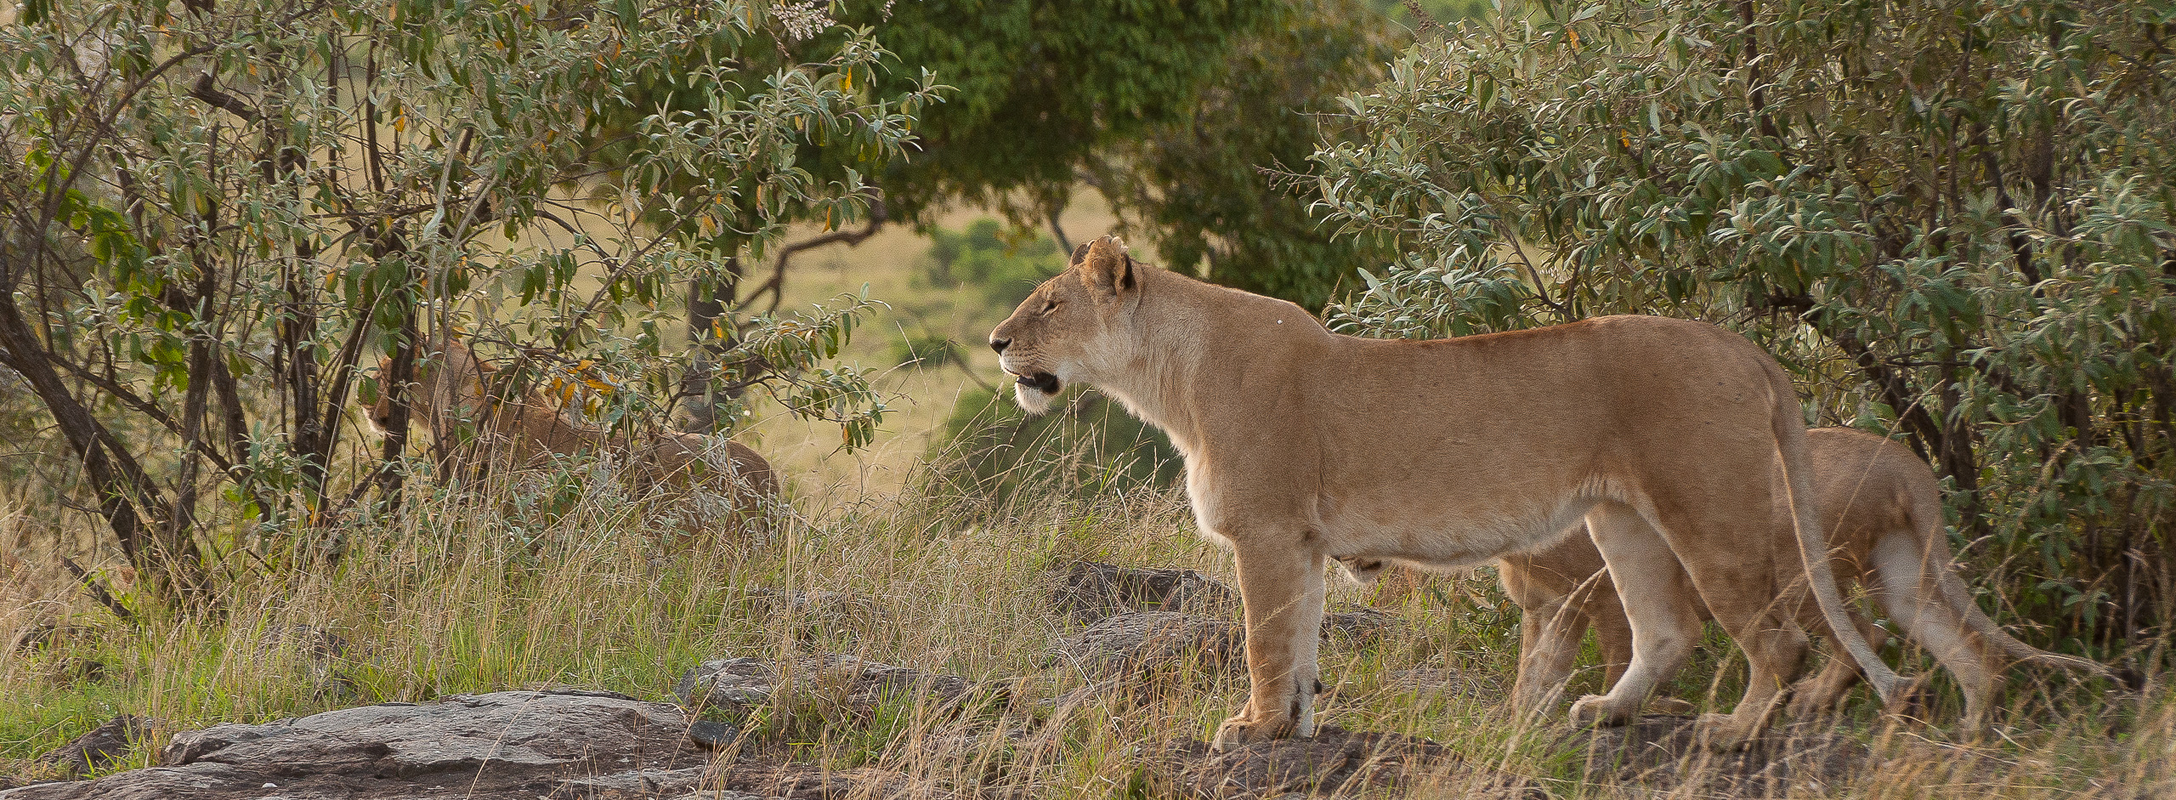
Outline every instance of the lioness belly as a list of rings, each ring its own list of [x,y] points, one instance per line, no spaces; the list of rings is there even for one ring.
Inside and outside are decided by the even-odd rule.
[[[1578,524],[1585,513],[1602,498],[1576,495],[1560,498],[1552,503],[1529,503],[1522,506],[1464,509],[1465,513],[1415,515],[1408,513],[1334,513],[1323,517],[1321,527],[1330,543],[1329,556],[1340,561],[1385,561],[1430,570],[1451,570],[1485,563],[1508,554],[1543,548],[1562,540],[1569,532],[1583,530]]]

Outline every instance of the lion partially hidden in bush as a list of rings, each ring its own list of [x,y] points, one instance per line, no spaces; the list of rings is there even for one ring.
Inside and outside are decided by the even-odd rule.
[[[2121,682],[2110,669],[2094,661],[2038,650],[2010,636],[1979,610],[1959,577],[1947,542],[1938,483],[1928,466],[1904,446],[1872,434],[1843,427],[1809,430],[1807,441],[1822,529],[1827,533],[1837,580],[1864,585],[1893,621],[1954,675],[1966,703],[1964,725],[1969,731],[1985,728],[1991,699],[2001,688],[2003,670],[2017,661],[2066,667]],[[1503,558],[1498,565],[1506,592],[1523,610],[1520,668],[1513,695],[1515,705],[1531,714],[1568,678],[1586,627],[1594,626],[1605,665],[1605,681],[1615,681],[1632,657],[1632,632],[1600,552],[1582,531],[1547,549]],[[1795,714],[1833,707],[1858,677],[1854,663],[1842,658],[1832,660],[1821,674],[1797,686],[1789,709]],[[1775,562],[1779,581],[1804,580],[1804,569],[1792,560]],[[1887,638],[1884,630],[1853,613],[1861,632],[1877,647]],[[1790,611],[1807,627],[1820,626],[1820,610],[1805,603]],[[1779,522],[1776,535],[1787,534]]]
[[[638,490],[660,490],[678,496],[698,487],[727,499],[737,528],[739,519],[759,513],[764,505],[778,501],[778,478],[765,458],[750,448],[726,438],[668,431],[621,433],[570,419],[534,390],[515,400],[498,401],[490,383],[496,367],[479,359],[458,340],[442,339],[425,348],[415,367],[415,378],[407,393],[413,419],[431,433],[434,453],[456,462],[479,457],[518,467],[547,465],[556,457],[587,455],[614,459]],[[382,390],[370,410],[371,424],[381,431],[391,428],[394,409],[392,392]],[[381,364],[381,381],[391,374],[390,358]],[[709,527],[699,520],[690,520],[690,530]]]
[[[1118,240],[1107,236],[1077,250],[1067,271],[1040,285],[990,337],[1024,407],[1045,409],[1068,382],[1093,385],[1166,432],[1185,460],[1188,491],[1201,531],[1233,549],[1245,614],[1250,698],[1216,733],[1219,748],[1312,732],[1319,629],[1328,559],[1454,569],[1553,544],[1583,517],[1625,595],[1634,638],[1631,665],[1609,693],[1573,704],[1574,721],[1621,723],[1688,657],[1700,634],[1694,592],[1741,647],[1751,668],[1747,691],[1732,715],[1703,717],[1700,728],[1717,743],[1743,743],[1766,725],[1807,652],[1806,634],[1786,613],[1810,587],[1836,636],[1886,699],[1898,684],[1844,614],[1813,505],[1802,412],[1787,376],[1768,354],[1737,334],[1704,323],[1651,317],[1608,317],[1543,329],[1422,342],[1361,339],[1333,334],[1295,304],[1215,286],[1133,261]],[[1780,585],[1773,564],[1777,524],[1789,524],[1812,581]],[[1779,500],[1794,512],[1779,522],[1770,512]]]

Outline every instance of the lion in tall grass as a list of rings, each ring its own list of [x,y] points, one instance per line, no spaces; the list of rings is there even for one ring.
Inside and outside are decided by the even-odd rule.
[[[636,488],[683,496],[698,487],[728,499],[736,518],[756,514],[766,504],[778,501],[778,478],[765,457],[728,438],[669,431],[617,432],[571,419],[534,390],[515,400],[498,400],[491,381],[497,367],[478,358],[458,340],[437,341],[417,363],[408,395],[412,419],[431,433],[432,448],[444,458],[501,458],[517,468],[547,464],[557,457],[585,455],[611,458],[619,463]],[[382,431],[391,428],[394,405],[391,391],[381,391],[369,410],[372,426]],[[390,358],[381,364],[381,376],[391,375]]]

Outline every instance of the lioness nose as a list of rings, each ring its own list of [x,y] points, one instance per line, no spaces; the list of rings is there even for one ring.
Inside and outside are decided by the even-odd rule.
[[[1010,343],[1010,339],[1006,338],[996,338],[994,337],[990,339],[990,344],[993,350],[1001,355]]]

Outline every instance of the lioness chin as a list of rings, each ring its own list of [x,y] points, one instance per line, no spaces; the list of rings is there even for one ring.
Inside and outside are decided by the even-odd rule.
[[[1991,699],[2001,688],[2002,670],[2017,660],[2078,669],[2122,683],[2111,670],[2093,661],[2041,651],[2011,637],[1977,608],[1956,572],[1946,537],[1938,481],[1928,466],[1904,446],[1872,434],[1844,427],[1808,431],[1808,452],[1823,531],[1828,533],[1837,579],[1866,586],[1892,619],[1954,676],[1966,702],[1963,727],[1970,732],[1985,729]],[[1534,713],[1568,678],[1585,628],[1594,626],[1605,665],[1605,681],[1614,681],[1633,656],[1632,632],[1600,554],[1583,531],[1545,550],[1506,557],[1498,565],[1506,592],[1523,610],[1520,667],[1512,699],[1523,712]],[[1833,658],[1821,674],[1795,687],[1789,710],[1800,715],[1833,707],[1858,677],[1853,662]],[[1825,633],[1827,626],[1817,609],[1801,603],[1795,618],[1809,629]],[[1805,580],[1801,565],[1787,560],[1773,562],[1779,582]],[[1853,613],[1853,620],[1876,647],[1886,638],[1882,630]]]
[[[1041,409],[1068,383],[1093,385],[1165,432],[1184,457],[1189,497],[1202,532],[1233,549],[1245,614],[1249,700],[1215,734],[1217,747],[1312,733],[1318,638],[1328,560],[1382,561],[1435,569],[1462,567],[1552,544],[1583,517],[1625,596],[1634,636],[1631,666],[1607,695],[1583,698],[1571,709],[1575,722],[1622,723],[1688,655],[1699,634],[1688,593],[1696,592],[1746,654],[1750,687],[1733,713],[1700,720],[1711,741],[1734,745],[1759,733],[1802,663],[1807,637],[1780,609],[1796,602],[1763,561],[1772,557],[1771,496],[1783,493],[1821,607],[1885,699],[1897,681],[1843,616],[1808,490],[1802,414],[1787,378],[1771,358],[1740,336],[1704,323],[1649,317],[1609,317],[1544,329],[1433,341],[1370,340],[1332,334],[1297,305],[1205,283],[1135,262],[1114,237],[1077,248],[1068,270],[1040,285],[991,336],[1024,408]],[[1770,478],[1780,456],[1786,481]]]

